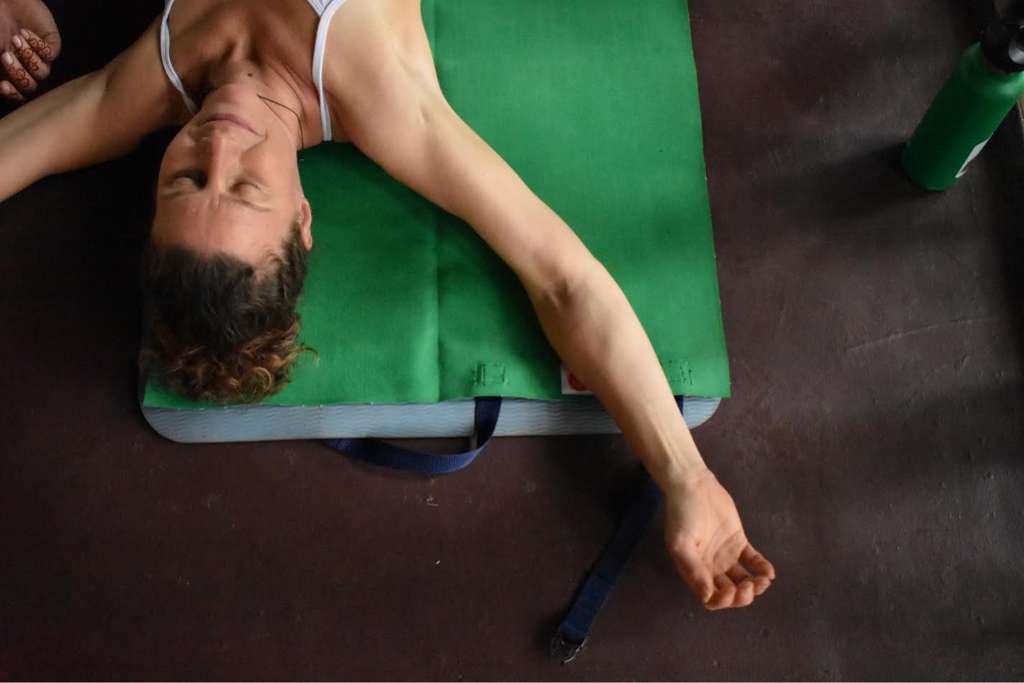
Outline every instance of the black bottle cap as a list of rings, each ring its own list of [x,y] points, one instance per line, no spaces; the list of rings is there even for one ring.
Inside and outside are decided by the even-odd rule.
[[[981,42],[983,54],[993,67],[1008,73],[1012,73],[1024,71],[1024,18],[1010,17],[1005,17],[991,23],[985,31]]]

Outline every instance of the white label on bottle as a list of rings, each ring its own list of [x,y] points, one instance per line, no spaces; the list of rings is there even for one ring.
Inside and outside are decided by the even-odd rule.
[[[958,172],[955,177],[958,178],[962,177],[966,172],[968,165],[978,156],[989,140],[990,138],[983,141],[976,146],[974,148]]]

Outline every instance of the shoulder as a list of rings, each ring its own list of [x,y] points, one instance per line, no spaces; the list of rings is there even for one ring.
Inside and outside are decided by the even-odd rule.
[[[329,30],[324,69],[325,90],[335,116],[343,129],[358,122],[345,119],[384,107],[394,107],[420,100],[424,93],[442,96],[430,46],[420,14],[420,0],[347,0],[334,16]]]
[[[102,71],[106,80],[104,99],[107,112],[118,120],[140,128],[146,133],[179,123],[189,115],[179,95],[164,73],[160,49],[160,31],[161,21],[159,16],[136,41],[108,64]]]

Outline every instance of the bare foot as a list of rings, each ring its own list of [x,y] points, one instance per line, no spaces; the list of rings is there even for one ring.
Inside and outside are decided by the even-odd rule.
[[[39,82],[50,74],[50,65],[60,52],[61,38],[53,16],[41,0],[0,0],[0,96],[12,102],[20,103],[37,90]]]

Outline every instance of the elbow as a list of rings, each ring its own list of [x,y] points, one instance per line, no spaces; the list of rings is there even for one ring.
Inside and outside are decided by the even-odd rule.
[[[592,292],[594,288],[595,278],[609,277],[602,263],[592,256],[584,262],[572,268],[558,268],[543,278],[544,284],[536,289],[536,295],[530,297],[542,301],[548,306],[557,311],[567,309],[586,292]]]

